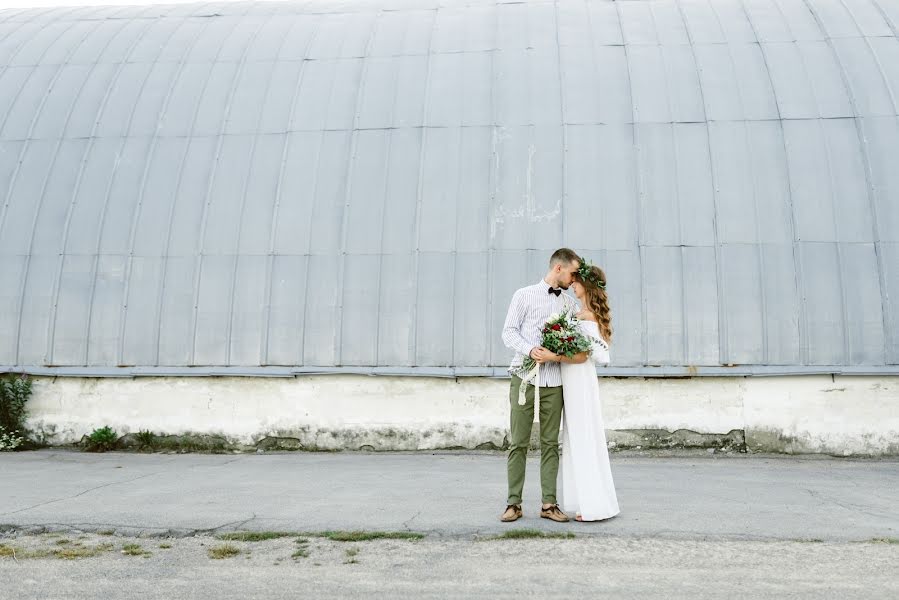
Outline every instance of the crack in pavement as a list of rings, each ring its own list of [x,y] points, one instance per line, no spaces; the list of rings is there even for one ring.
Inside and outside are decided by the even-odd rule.
[[[46,501],[31,506],[8,512],[0,513],[0,516],[11,515],[16,514],[51,504],[74,499],[93,491],[107,487],[120,484],[133,482],[141,479],[161,474],[163,472],[156,472],[120,481],[109,482],[104,484],[93,487],[73,495]]]
[[[826,495],[821,492],[806,488],[806,492],[814,498],[820,501],[823,506],[829,503],[840,507],[852,512],[856,512],[874,517],[890,519],[893,515],[884,514],[871,511],[857,505],[847,504]]]
[[[189,537],[207,534],[219,528],[199,528],[143,525],[137,526],[132,524],[112,523],[71,523],[43,522],[41,523],[7,524],[0,524],[0,534],[25,535],[34,535],[36,529],[38,533],[48,533],[62,531],[68,531],[82,533],[97,533],[104,530],[115,529],[114,535],[129,537],[135,537],[134,531],[142,532],[149,530],[154,531],[153,535],[159,537]]]
[[[194,531],[201,532],[210,533],[226,527],[233,526],[234,530],[256,519],[258,514],[253,513],[251,517],[243,520],[230,522],[214,527],[206,529],[198,529]]]
[[[416,514],[402,524],[403,527],[407,530],[411,531],[409,524],[419,516],[421,515],[422,510],[419,510]]]

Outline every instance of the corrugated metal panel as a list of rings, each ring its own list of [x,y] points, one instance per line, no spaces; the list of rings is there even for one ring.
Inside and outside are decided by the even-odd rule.
[[[512,292],[538,279],[552,248],[568,244],[607,268],[615,327],[614,366],[621,374],[681,374],[687,365],[708,374],[880,370],[899,362],[899,208],[899,177],[893,163],[899,148],[899,9],[884,0],[447,1],[348,0],[0,11],[0,293],[0,366],[35,369],[54,367],[182,373],[235,373],[370,372],[450,375],[499,373],[509,357],[498,336]]]

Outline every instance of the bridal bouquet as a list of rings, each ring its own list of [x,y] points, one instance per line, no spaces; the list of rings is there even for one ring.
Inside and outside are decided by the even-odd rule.
[[[561,313],[553,314],[543,327],[541,345],[554,353],[568,357],[572,357],[582,352],[590,352],[592,348],[592,340],[578,329],[577,325],[578,321],[576,316],[571,315],[570,310],[566,308]],[[539,364],[529,356],[523,360],[520,370],[515,374],[520,376],[522,381],[519,393],[518,405],[524,405],[526,386],[532,382],[535,386],[535,401],[539,401]]]

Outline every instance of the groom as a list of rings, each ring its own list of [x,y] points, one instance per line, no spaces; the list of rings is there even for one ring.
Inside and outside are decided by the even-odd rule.
[[[519,289],[513,295],[503,329],[502,338],[505,345],[516,353],[509,369],[513,373],[520,369],[524,357],[528,355],[541,365],[539,380],[540,387],[539,418],[540,425],[542,506],[540,516],[558,522],[566,522],[570,519],[557,507],[556,490],[559,461],[559,434],[563,405],[563,394],[560,363],[561,357],[541,346],[543,326],[553,313],[557,313],[573,302],[561,292],[570,286],[580,263],[580,256],[570,249],[562,248],[553,253],[547,274],[542,280],[533,285]],[[522,380],[513,374],[510,388],[511,426],[511,441],[508,459],[508,505],[501,517],[502,522],[512,522],[522,517],[522,493],[525,476],[525,466],[534,416],[534,386],[528,383],[524,406],[518,404],[519,392]]]

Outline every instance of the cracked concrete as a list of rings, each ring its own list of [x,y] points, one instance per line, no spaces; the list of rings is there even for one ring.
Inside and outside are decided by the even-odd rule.
[[[222,543],[207,536],[160,540],[102,535],[36,535],[0,536],[0,544],[20,552],[20,559],[0,556],[0,579],[4,596],[21,600],[122,598],[215,600],[303,598],[470,598],[513,599],[542,597],[691,600],[729,598],[827,600],[863,600],[896,597],[899,587],[891,568],[899,558],[899,545],[882,542],[844,543],[809,541],[656,540],[593,536],[569,539],[479,540],[425,538],[421,541],[383,540],[350,544],[310,537],[302,544],[303,554],[296,557],[297,543],[290,537],[258,542],[229,542],[240,554],[225,560],[210,560],[209,549]],[[24,557],[74,546],[103,549],[98,556],[77,561]],[[123,552],[126,544],[138,546],[138,556]]]
[[[73,527],[87,531],[112,529],[127,535],[191,535],[235,529],[317,531],[332,529],[417,530],[448,539],[501,532],[506,528],[497,518],[505,503],[505,456],[501,453],[270,453],[255,455],[86,454],[54,450],[0,455],[4,486],[0,498],[0,525],[19,531],[39,531]],[[690,539],[792,540],[813,538],[838,542],[899,536],[895,507],[899,502],[899,461],[706,454],[699,457],[613,456],[613,468],[622,514],[606,523],[557,525],[536,518],[539,486],[536,455],[530,459],[522,526],[548,530],[576,531],[580,535]]]

